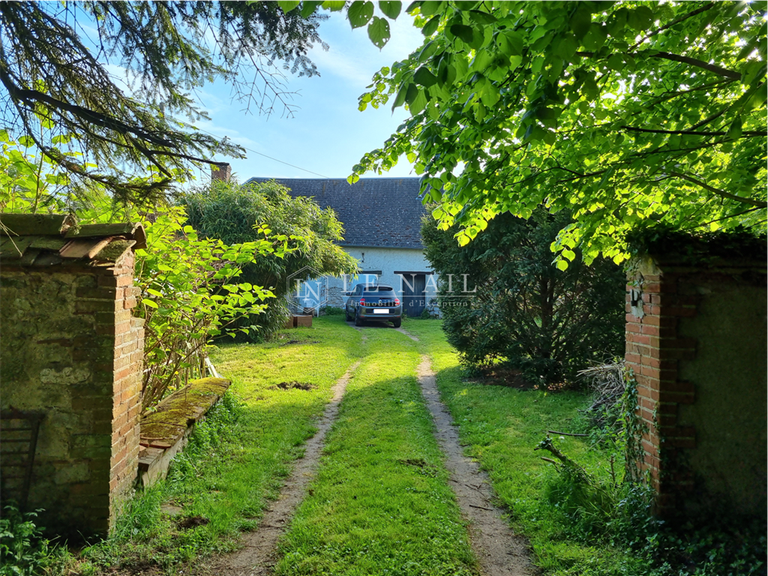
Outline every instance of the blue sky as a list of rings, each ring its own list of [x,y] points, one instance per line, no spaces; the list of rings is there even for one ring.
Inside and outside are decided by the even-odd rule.
[[[346,178],[364,153],[381,146],[408,114],[401,108],[392,113],[390,105],[376,110],[370,107],[364,112],[358,111],[358,99],[376,71],[406,57],[423,42],[421,31],[412,26],[410,15],[403,13],[392,23],[392,38],[381,51],[369,41],[365,27],[353,30],[342,13],[333,13],[329,19],[321,23],[319,31],[321,38],[330,46],[327,52],[316,46],[310,56],[322,76],[309,78],[293,76],[286,72],[285,87],[289,92],[296,92],[292,102],[296,107],[293,117],[285,117],[280,110],[269,117],[242,111],[243,104],[231,100],[229,86],[219,83],[205,87],[198,95],[211,120],[196,121],[197,128],[217,136],[226,136],[247,149],[248,159],[216,158],[231,163],[233,172],[241,183],[251,177],[315,178],[319,177]],[[403,157],[397,166],[383,176],[396,177],[416,175]],[[260,155],[266,155],[295,166],[295,168]],[[377,176],[370,172],[366,177]]]

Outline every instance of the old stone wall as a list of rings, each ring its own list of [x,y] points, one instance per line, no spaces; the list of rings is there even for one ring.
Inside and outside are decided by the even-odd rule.
[[[680,405],[678,416],[679,425],[696,431],[696,443],[685,454],[693,476],[693,497],[686,502],[687,509],[692,512],[713,510],[725,505],[731,511],[747,515],[759,511],[765,514],[768,470],[766,466],[767,437],[766,432],[766,372],[768,368],[766,361],[766,289],[763,276],[762,286],[746,282],[736,275],[700,272],[687,278],[679,285],[682,291],[695,292],[699,299],[696,316],[682,317],[677,328],[682,339],[696,339],[696,358],[679,362],[680,380],[695,384],[695,403]]]
[[[723,262],[697,267],[647,258],[638,261],[629,278],[627,301],[626,361],[638,380],[639,414],[647,428],[642,441],[644,456],[641,466],[649,475],[658,495],[657,508],[660,515],[692,514],[713,508],[741,514],[765,515],[766,497],[766,278],[764,262]]]
[[[143,330],[140,320],[132,317],[132,308],[136,305],[135,290],[132,286],[134,257],[129,249],[114,265],[73,264],[43,268],[2,266],[0,286],[0,322],[2,326],[2,345],[0,355],[2,408],[43,413],[35,459],[28,508],[45,508],[41,524],[61,533],[89,535],[106,533],[113,523],[121,501],[130,491],[137,474],[143,349]]]

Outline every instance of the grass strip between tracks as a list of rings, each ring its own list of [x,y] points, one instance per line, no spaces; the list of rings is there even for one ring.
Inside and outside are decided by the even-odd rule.
[[[385,574],[412,575],[476,575],[476,561],[471,551],[466,531],[433,433],[434,425],[424,404],[416,377],[420,356],[415,342],[389,328],[367,328],[366,358],[348,385],[336,423],[329,433],[317,477],[311,485],[308,496],[300,507],[282,546],[283,557],[276,570],[279,575],[313,574],[354,575]]]

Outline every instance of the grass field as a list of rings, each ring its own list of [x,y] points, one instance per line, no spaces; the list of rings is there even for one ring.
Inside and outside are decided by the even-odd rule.
[[[234,380],[232,390],[240,405],[231,401],[201,427],[189,448],[177,459],[168,480],[136,497],[111,538],[81,552],[77,574],[106,574],[119,567],[139,573],[150,566],[169,574],[185,573],[201,558],[237,548],[240,532],[255,529],[267,505],[275,497],[294,460],[302,455],[304,442],[316,432],[315,423],[331,396],[331,386],[358,360],[362,361],[349,383],[335,423],[328,434],[319,469],[281,544],[277,575],[471,575],[479,572],[433,433],[433,423],[423,403],[415,374],[421,354],[430,355],[442,398],[452,414],[467,454],[479,461],[489,474],[500,505],[508,511],[511,525],[530,540],[534,562],[545,575],[646,575],[645,563],[624,549],[613,547],[606,533],[590,538],[567,520],[568,510],[561,506],[562,487],[557,471],[534,450],[550,429],[568,433],[579,426],[579,410],[588,400],[586,393],[570,391],[551,392],[475,383],[466,374],[436,320],[407,320],[403,327],[421,340],[417,342],[390,328],[353,329],[340,315],[316,319],[312,328],[284,331],[276,342],[257,345],[225,345],[213,351],[212,358],[220,372]],[[558,448],[581,464],[598,483],[610,479],[609,451],[592,447],[586,440],[557,434],[551,436]]]
[[[220,373],[233,380],[232,390],[240,405],[234,408],[237,420],[228,415],[200,427],[194,441],[174,463],[168,480],[135,496],[112,538],[83,551],[79,570],[86,574],[118,567],[137,569],[157,565],[169,573],[176,573],[177,567],[202,556],[235,549],[241,531],[254,529],[270,499],[275,497],[294,460],[303,454],[302,444],[317,431],[313,421],[321,415],[331,396],[331,387],[360,356],[361,333],[353,330],[339,330],[339,325],[321,320],[313,328],[285,331],[276,342],[256,345],[225,345],[213,350],[211,357]],[[278,384],[292,382],[312,384],[310,389],[293,388],[281,389]],[[178,517],[165,513],[160,505],[180,508]],[[200,525],[185,526],[184,519],[202,519]]]

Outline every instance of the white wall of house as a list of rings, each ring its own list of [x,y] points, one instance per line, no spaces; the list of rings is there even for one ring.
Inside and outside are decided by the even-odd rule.
[[[357,260],[360,271],[360,275],[356,278],[350,276],[345,278],[328,278],[327,304],[333,306],[343,307],[346,298],[343,293],[359,282],[365,282],[367,278],[376,279],[379,284],[391,285],[400,296],[403,292],[403,277],[396,273],[426,273],[426,287],[425,294],[427,303],[436,297],[436,290],[437,274],[431,274],[432,270],[421,249],[362,247],[354,247],[344,246],[343,249]],[[406,274],[405,281],[413,280]]]

